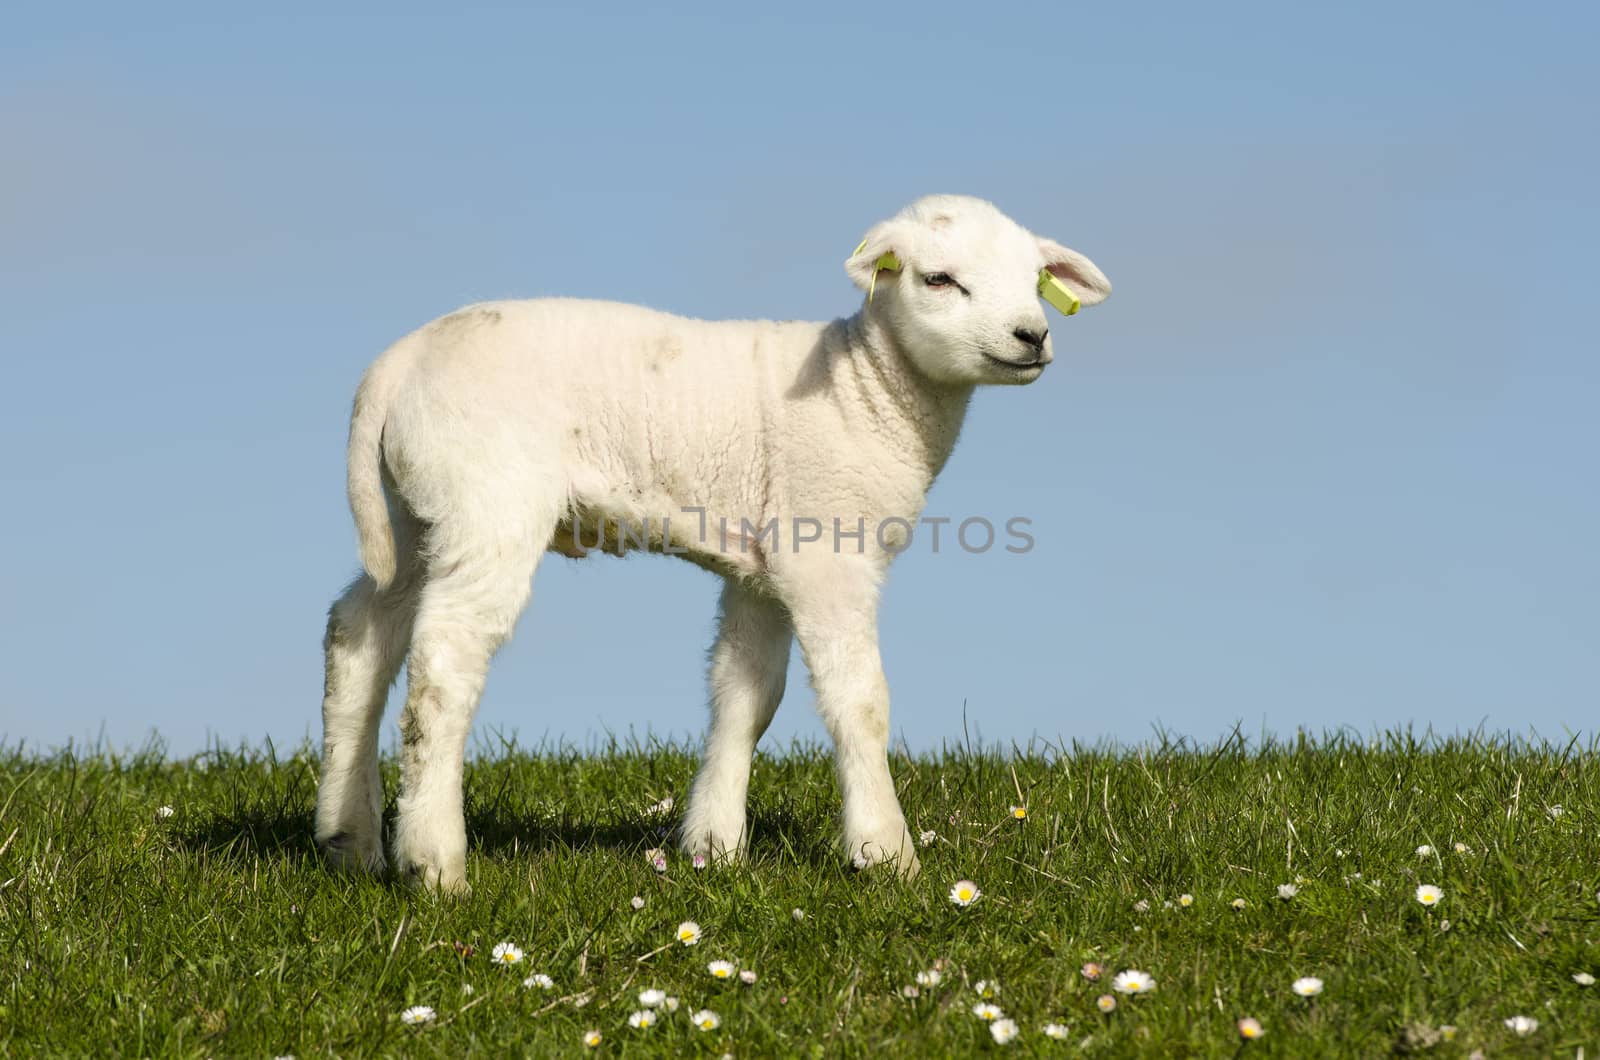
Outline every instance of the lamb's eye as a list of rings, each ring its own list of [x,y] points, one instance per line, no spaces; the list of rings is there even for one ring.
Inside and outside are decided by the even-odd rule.
[[[956,286],[955,282],[949,274],[940,272],[934,273],[926,274],[924,278],[926,285],[930,287],[935,287]]]

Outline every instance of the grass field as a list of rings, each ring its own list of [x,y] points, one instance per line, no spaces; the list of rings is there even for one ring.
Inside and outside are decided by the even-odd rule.
[[[308,835],[318,766],[311,752],[217,751],[181,762],[160,755],[0,755],[0,1043],[4,1055],[315,1056],[609,1055],[802,1056],[1326,1056],[1600,1055],[1600,989],[1573,976],[1600,972],[1600,846],[1595,748],[1509,745],[1495,740],[1414,741],[1407,735],[1246,746],[1237,736],[1214,746],[951,752],[893,762],[912,829],[932,831],[915,882],[843,868],[831,847],[838,802],[828,755],[803,748],[755,763],[753,857],[747,867],[698,870],[674,854],[659,874],[646,858],[673,818],[651,804],[685,793],[693,754],[669,746],[526,752],[508,746],[480,756],[467,772],[471,897],[439,901],[380,880],[333,877],[320,864]],[[1019,1032],[1003,1045],[973,1011],[979,979],[1001,984],[994,1001]],[[679,999],[647,1029],[628,1024],[647,988]],[[1111,977],[1126,968],[1148,972],[1156,985],[1146,996],[1116,994]],[[754,984],[713,978],[707,963],[723,960],[756,974]],[[949,899],[956,880],[974,880],[982,896],[964,908]],[[497,966],[492,950],[503,941],[521,948],[521,962]],[[1290,984],[1312,975],[1325,984],[1317,997],[1297,997]],[[410,1026],[400,1016],[410,1006],[431,1006],[435,1019]],[[675,940],[682,921],[701,925],[698,945]],[[721,1025],[701,1031],[689,1016],[709,1008]],[[1264,1036],[1243,1041],[1237,1021],[1259,1020]],[[1505,1023],[1519,1014],[1538,1021],[1524,1038]],[[1416,899],[1420,884],[1443,891],[1431,908]],[[1082,975],[1087,961],[1106,969],[1098,983]],[[906,990],[937,967],[941,981]]]

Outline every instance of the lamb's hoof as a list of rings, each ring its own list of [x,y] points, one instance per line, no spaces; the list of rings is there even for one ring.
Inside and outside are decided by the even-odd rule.
[[[471,888],[465,877],[464,867],[449,869],[413,861],[401,865],[400,874],[403,881],[414,889],[431,893],[444,897],[468,897],[471,893]]]
[[[728,865],[742,862],[745,857],[745,848],[741,843],[709,830],[686,830],[680,834],[678,845],[681,852],[692,859],[696,865]]]
[[[863,840],[850,846],[850,864],[860,871],[880,865],[890,866],[899,877],[907,881],[915,879],[920,872],[920,863],[908,833],[897,839],[886,837],[880,840]]]
[[[317,844],[328,864],[337,871],[355,874],[380,875],[385,869],[385,860],[381,842],[376,836],[363,837],[349,832],[337,832],[317,839]]]

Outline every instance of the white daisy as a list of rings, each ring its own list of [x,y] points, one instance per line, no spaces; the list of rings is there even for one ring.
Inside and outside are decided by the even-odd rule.
[[[656,988],[649,988],[639,992],[638,1000],[641,1005],[647,1008],[656,1008],[662,1005],[667,997],[664,991]]]
[[[1149,993],[1155,988],[1155,980],[1147,973],[1136,970],[1126,970],[1117,974],[1113,980],[1113,989],[1122,994],[1131,995]]]
[[[900,992],[902,996],[908,999],[915,999],[919,997],[921,992],[918,986],[911,984],[907,984],[901,987]]]
[[[737,972],[737,967],[731,962],[724,960],[718,960],[708,963],[707,969],[711,976],[720,980],[726,980],[734,977]]]
[[[973,881],[963,879],[956,882],[951,888],[949,896],[951,902],[963,907],[971,905],[981,896],[981,891]]]
[[[739,973],[739,978],[742,984],[749,986],[757,983],[758,975],[753,969],[742,969]]]
[[[1242,1039],[1249,1040],[1256,1040],[1266,1033],[1260,1022],[1253,1018],[1247,1017],[1240,1019],[1237,1023],[1237,1029]]]
[[[1594,985],[1596,981],[1595,976],[1586,972],[1577,972],[1572,975],[1572,979],[1576,984],[1586,987]]]
[[[1307,976],[1296,979],[1291,986],[1292,991],[1302,997],[1313,997],[1322,993],[1324,986],[1323,982],[1320,978]]]
[[[1292,883],[1284,883],[1277,886],[1277,896],[1281,899],[1286,901],[1294,898],[1298,892],[1298,886]]]
[[[1000,995],[1001,987],[998,981],[980,980],[974,984],[975,993],[984,1000],[992,1000]]]
[[[1192,894],[1184,893],[1179,896],[1178,901],[1179,906],[1186,908],[1191,907],[1194,902],[1194,898]]]
[[[1456,841],[1453,846],[1454,852],[1459,855],[1469,855],[1473,852],[1470,847],[1465,842]]]
[[[676,937],[684,946],[692,946],[698,944],[702,936],[702,930],[699,924],[693,921],[685,921],[679,925],[676,931]]]
[[[669,814],[674,809],[675,801],[673,797],[667,796],[646,808],[645,813],[648,815],[655,816]]]
[[[524,979],[522,983],[523,987],[528,989],[537,988],[543,990],[550,990],[554,988],[554,981],[549,975],[542,973],[535,973]]]
[[[1417,847],[1415,852],[1417,856],[1425,858],[1433,856],[1435,852],[1433,846],[1426,844],[1422,844]]]
[[[643,909],[646,903],[645,899],[641,896],[633,896],[630,900],[630,905],[635,911]]]
[[[1442,890],[1434,885],[1425,884],[1417,887],[1415,894],[1416,900],[1426,907],[1432,907],[1442,900],[1443,894]]]
[[[1564,807],[1559,804],[1548,807],[1547,812],[1552,819],[1561,817],[1565,812]]]
[[[629,1018],[630,1026],[637,1029],[646,1029],[654,1025],[657,1020],[656,1012],[649,1009],[634,1011]]]
[[[1009,813],[1011,817],[1019,821],[1027,819],[1028,813],[1026,807],[1019,805],[1012,805],[1009,809]]]
[[[1505,1026],[1520,1037],[1527,1037],[1536,1031],[1539,1025],[1537,1019],[1521,1015],[1516,1015],[1505,1020]]]
[[[408,1025],[418,1025],[430,1022],[436,1019],[436,1012],[432,1007],[424,1005],[417,1005],[405,1009],[400,1015],[401,1022]]]
[[[492,949],[492,959],[497,964],[508,966],[515,965],[521,962],[524,957],[524,951],[511,942],[501,942]]]
[[[601,1044],[602,1038],[601,1032],[597,1029],[592,1029],[585,1032],[582,1040],[584,1045],[588,1048],[596,1048]]]
[[[1070,1035],[1070,1029],[1065,1025],[1058,1023],[1052,1022],[1044,1025],[1042,1029],[1042,1033],[1049,1038],[1056,1040],[1064,1040]]]
[[[1230,902],[1232,910],[1241,911],[1247,907],[1247,901],[1241,897],[1237,897]]]
[[[791,910],[791,918],[796,922],[802,922],[805,918],[805,912],[798,907]]]
[[[708,1009],[703,1009],[691,1015],[691,1020],[701,1031],[711,1031],[719,1027],[721,1023],[721,1017],[715,1012]]]
[[[937,969],[928,969],[930,970],[918,971],[914,977],[918,985],[926,987],[932,987],[938,985],[942,978],[942,973]]]
[[[156,809],[155,814],[158,817],[163,819],[172,817],[175,813],[174,807],[168,805],[162,805]]]
[[[992,1037],[997,1044],[1007,1044],[1017,1037],[1018,1027],[1014,1020],[1007,1018],[1001,1018],[991,1022],[989,1028]]]
[[[668,1013],[674,1013],[679,1010],[680,1002],[676,996],[669,995],[664,998],[662,1006]]]
[[[1141,899],[1134,904],[1133,909],[1136,913],[1144,914],[1148,912],[1150,908],[1150,902],[1146,899]]]
[[[937,841],[938,835],[934,830],[922,830],[919,835],[919,845],[923,847],[928,847]]]
[[[1101,1012],[1109,1014],[1117,1008],[1117,1003],[1116,998],[1112,995],[1101,995],[1096,1001],[1096,1005]]]
[[[987,1021],[992,1021],[1003,1017],[1003,1012],[999,1007],[989,1002],[979,1002],[972,1007],[972,1013],[980,1019]]]

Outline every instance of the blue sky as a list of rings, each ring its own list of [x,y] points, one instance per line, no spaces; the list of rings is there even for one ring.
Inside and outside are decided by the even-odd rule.
[[[1210,740],[1242,721],[1247,732],[1420,726],[1590,734],[1600,702],[1600,370],[1592,311],[1596,278],[1595,8],[1586,5],[1442,5],[1007,6],[925,5],[501,8],[330,14],[217,6],[30,6],[0,23],[0,516],[0,734],[46,747],[101,733],[120,746],[159,731],[177,754],[216,738],[295,741],[319,728],[323,609],[356,568],[341,463],[349,400],[367,362],[399,334],[468,300],[557,294],[619,298],[691,315],[829,319],[859,304],[840,264],[870,223],[929,191],[973,193],[1098,261],[1117,287],[1107,304],[1055,325],[1058,364],[1034,387],[981,393],[929,513],[1032,518],[1038,546],[1027,555],[910,552],[892,570],[882,616],[894,729],[915,750],[962,739],[963,718],[989,741],[1144,739],[1157,727]],[[528,613],[492,672],[477,731],[582,742],[607,732],[699,735],[716,582],[685,563],[649,558],[545,562]],[[767,741],[821,736],[801,669]]]

